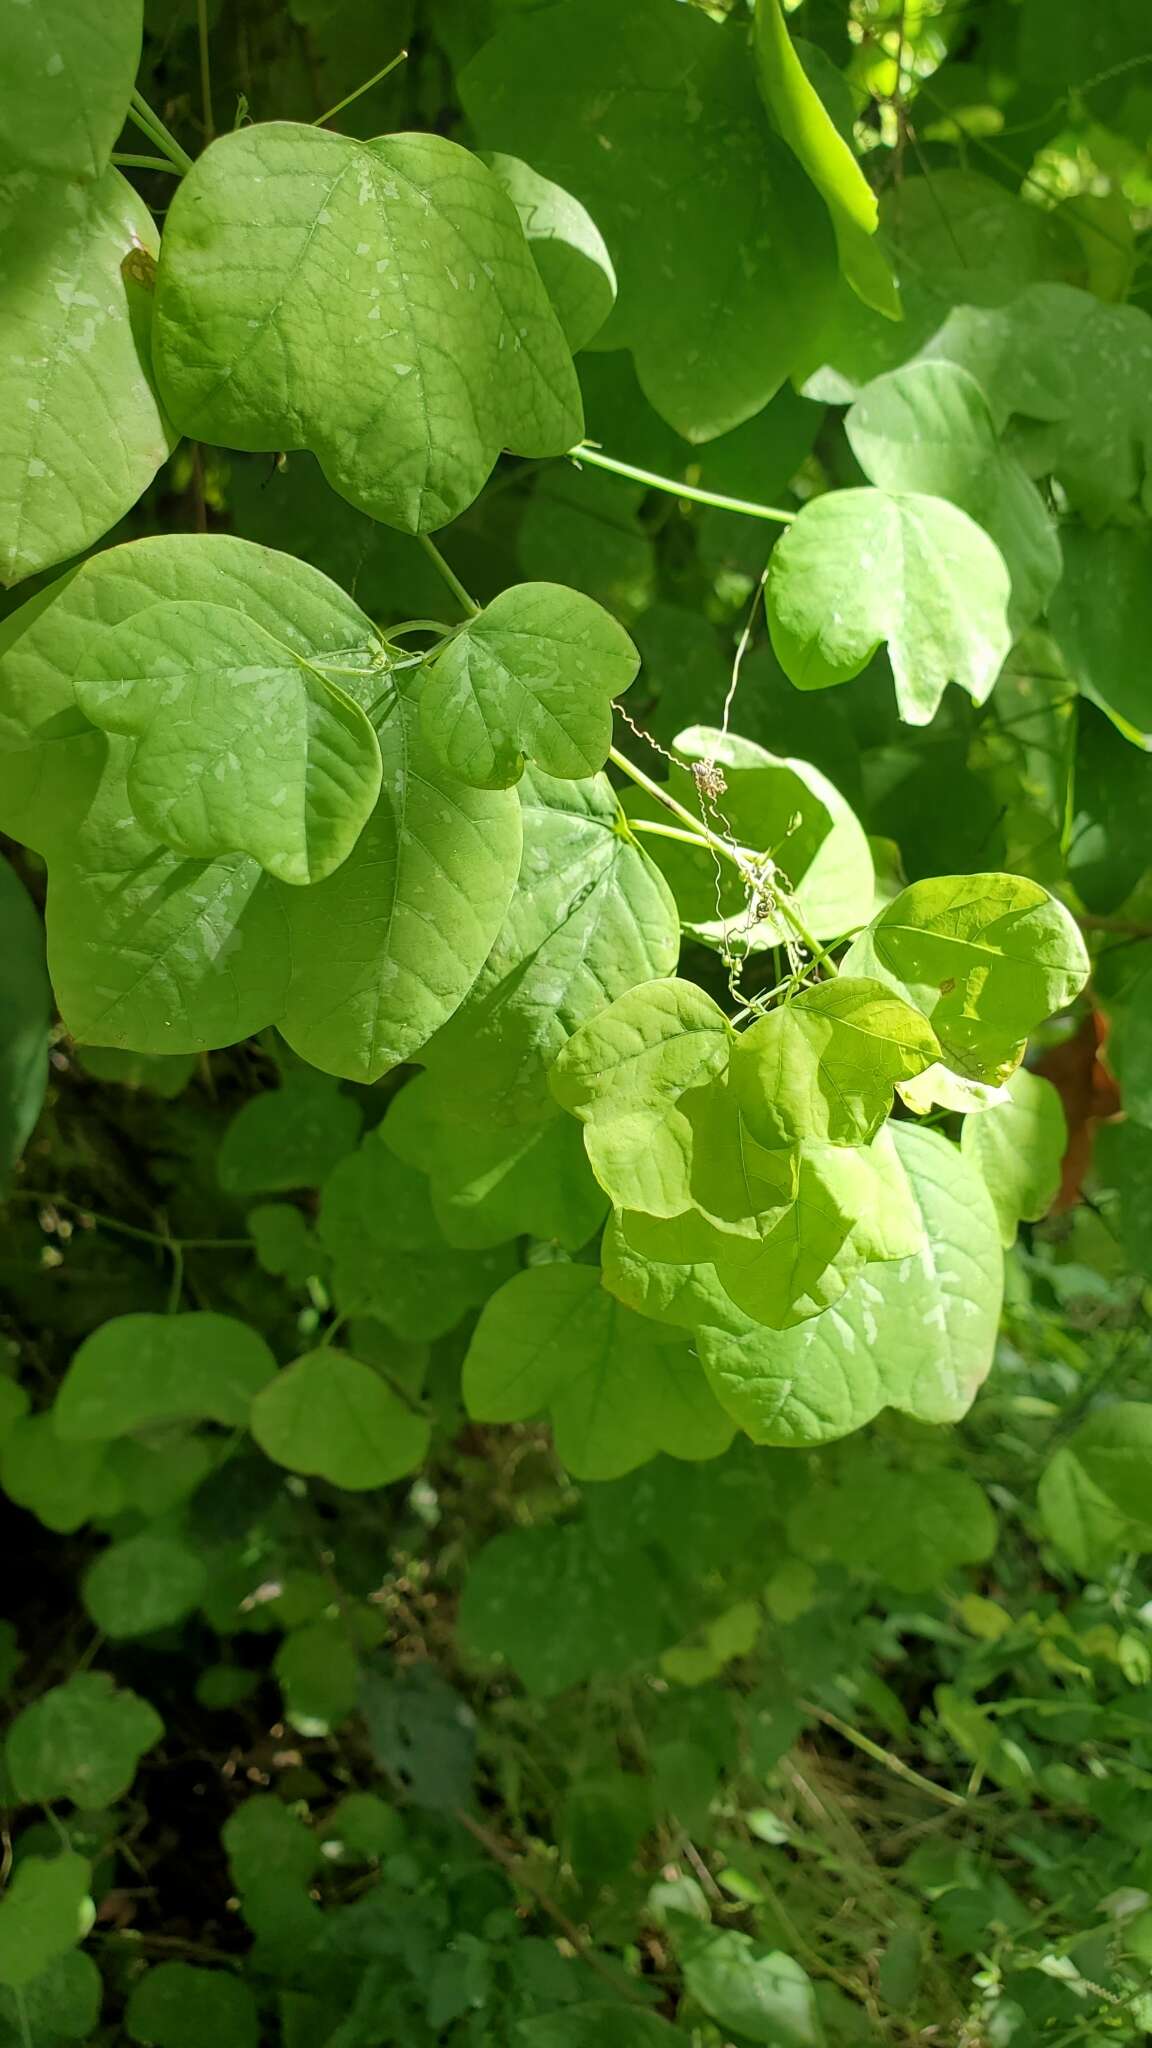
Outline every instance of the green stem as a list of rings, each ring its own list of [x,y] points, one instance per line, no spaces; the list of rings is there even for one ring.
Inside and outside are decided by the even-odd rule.
[[[384,79],[403,62],[407,59],[409,53],[405,47],[380,70],[325,113],[314,121],[312,125],[323,125]]]
[[[732,862],[743,874],[747,874],[746,858],[730,844],[710,831],[704,823],[696,817],[663,787],[657,783],[616,748],[611,747],[608,757],[615,766],[637,785],[691,828],[694,842],[709,847]],[[646,821],[628,819],[630,826],[641,824]]]
[[[130,106],[128,110],[129,116],[134,122],[178,169],[183,175],[193,169],[193,161],[138,91],[133,89]]]
[[[67,1210],[90,1219],[93,1224],[132,1239],[162,1247],[170,1253],[176,1245],[183,1250],[198,1249],[251,1249],[253,1240],[246,1238],[206,1238],[178,1239],[131,1225],[96,1211],[87,1204],[57,1193],[20,1189],[10,1193],[5,1200],[35,1203],[41,1206]]]
[[[153,170],[176,176],[182,175],[173,164],[166,158],[137,154],[115,152],[112,156],[111,162],[118,167],[129,167]]]
[[[585,442],[569,451],[569,460],[583,462],[692,502],[782,524],[790,524],[797,515],[791,511],[729,496],[660,475],[607,455]]]
[[[663,787],[649,777],[614,746],[609,752],[609,758],[619,770],[691,828],[691,843],[708,848],[731,862],[737,868],[745,882],[751,884],[757,879],[754,870],[758,856],[750,850],[736,847],[711,831]],[[775,896],[776,909],[814,959],[834,978],[839,971],[823,946],[808,929],[786,892],[777,889]],[[689,836],[682,832],[674,833],[667,827],[654,827],[647,821],[629,818],[629,828],[655,830],[659,835],[684,839]]]
[[[206,141],[210,143],[214,139],[215,129],[212,99],[207,0],[197,0],[197,19],[200,75],[203,118],[203,123]]]
[[[428,534],[421,533],[417,537],[419,543],[468,616],[473,617],[480,613],[481,607],[476,603]]]
[[[631,829],[648,835],[655,836],[691,845],[702,851],[708,851],[708,843],[703,837],[699,829],[692,831],[678,827],[631,816],[628,821]]]
[[[904,1762],[900,1757],[885,1749],[839,1716],[808,1701],[798,1699],[796,1703],[802,1712],[833,1729],[854,1746],[895,1775],[912,1784],[941,1803],[951,1808],[963,1808],[970,1803],[966,1798],[929,1779]]]

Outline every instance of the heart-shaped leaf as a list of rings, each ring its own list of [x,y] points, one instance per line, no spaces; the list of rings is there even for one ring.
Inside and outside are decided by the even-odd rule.
[[[179,187],[167,217],[156,297],[155,354],[160,387],[177,426],[195,438],[252,450],[311,448],[335,489],[374,518],[412,533],[441,527],[473,501],[502,447],[526,455],[560,454],[580,439],[583,415],[570,355],[510,200],[491,170],[460,146],[434,134],[389,136],[368,143],[313,127],[277,122],[243,128],[211,145]]]

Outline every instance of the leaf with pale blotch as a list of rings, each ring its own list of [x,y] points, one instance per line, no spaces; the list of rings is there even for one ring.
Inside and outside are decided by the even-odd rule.
[[[695,1359],[677,1334],[629,1313],[602,1288],[596,1268],[573,1264],[552,1264],[523,1271],[498,1291],[484,1308],[464,1364],[463,1389],[469,1412],[480,1421],[521,1420],[548,1408],[558,1455],[576,1477],[604,1479],[619,1476],[663,1451],[687,1460],[715,1457],[731,1442],[732,1428],[711,1396]]]
[[[517,158],[494,153],[483,158],[513,202],[542,281],[558,317],[570,349],[574,354],[589,344],[612,312],[617,290],[615,272],[604,240],[589,213],[572,195]]]
[[[367,1490],[388,1484],[417,1468],[426,1454],[430,1432],[428,1421],[371,1368],[339,1350],[328,1348],[310,1352],[281,1371],[262,1391],[253,1405],[251,1428],[255,1440],[270,1458],[294,1472],[317,1476],[349,1491]]]
[[[509,197],[490,170],[461,146],[435,134],[394,135],[364,142],[315,127],[278,122],[244,128],[213,143],[182,182],[168,211],[156,293],[155,360],[163,398],[181,432],[248,451],[311,448],[335,489],[374,518],[412,533],[442,527],[474,500],[502,448],[524,455],[559,455],[579,440],[583,428],[579,391],[569,351]]]
[[[778,0],[756,0],[754,36],[759,83],[767,105],[782,135],[824,199],[832,219],[843,275],[864,303],[894,320],[901,315],[900,295],[882,246],[875,239],[878,220],[877,200],[851,150],[825,108],[792,44]]]
[[[0,183],[0,264],[6,279],[0,319],[0,582],[12,584],[88,548],[131,509],[169,453],[171,438],[149,376],[151,286],[134,271],[133,260],[145,256],[150,265],[160,243],[148,209],[117,170],[109,168],[95,185],[79,185],[15,176]],[[35,20],[37,5],[5,7],[8,22]],[[10,76],[6,79],[5,106],[16,104]]]
[[[1001,1308],[1003,1262],[997,1218],[983,1181],[949,1142],[937,1133],[897,1124],[891,1130],[925,1233],[922,1249],[905,1260],[866,1264],[834,1306],[794,1329],[773,1332],[748,1320],[740,1331],[701,1327],[694,1342],[718,1398],[754,1442],[786,1446],[824,1442],[847,1435],[888,1406],[932,1425],[956,1421],[966,1412],[992,1363]]]
[[[67,1443],[98,1443],[176,1420],[210,1420],[235,1430],[246,1425],[252,1398],[273,1375],[276,1364],[260,1333],[238,1320],[209,1310],[170,1315],[131,1314],[106,1320],[79,1346],[63,1378],[53,1411],[58,1435]]]
[[[860,821],[828,778],[806,761],[776,756],[751,740],[710,727],[696,725],[678,733],[668,779],[669,793],[739,845],[770,860],[765,887],[751,908],[743,878],[729,861],[719,863],[706,847],[698,851],[681,842],[655,836],[645,841],[674,891],[686,929],[703,943],[741,953],[795,942],[796,933],[778,899],[785,894],[807,929],[820,939],[837,938],[868,920],[875,904],[875,880],[870,846]],[[725,785],[711,818],[692,771],[701,762],[720,768]],[[668,819],[665,807],[642,791],[631,790],[626,801],[630,816]],[[738,691],[735,716],[741,716],[742,698]]]
[[[877,978],[929,1019],[942,1050],[943,1063],[972,1080],[1000,1083],[1017,1067],[1029,1032],[1075,998],[1088,978],[1088,959],[1081,933],[1065,908],[1036,882],[1018,875],[980,874],[928,879],[914,884],[889,903],[851,946],[842,964],[845,974]]]
[[[340,687],[341,664],[306,656],[242,613],[211,602],[159,602],[101,635],[76,682],[77,702],[92,725],[136,740],[128,771],[128,796],[141,825],[178,853],[204,859],[234,852],[247,853],[272,875],[296,886],[321,881],[347,858],[377,802],[381,781],[380,749],[367,712]],[[370,656],[372,630],[365,619],[359,675]]]
[[[805,690],[826,689],[860,674],[880,645],[887,644],[900,716],[911,725],[924,725],[932,720],[950,680],[958,683],[979,704],[989,696],[1012,642],[1007,616],[1011,587],[1008,571],[997,547],[969,516],[942,498],[855,488],[826,493],[808,504],[773,550],[767,589],[768,618],[775,653],[794,685]]]
[[[766,1147],[790,1146],[809,1138],[844,1146],[868,1145],[891,1110],[894,1084],[928,1068],[940,1051],[934,1034],[921,1013],[879,983],[846,974],[810,989],[753,1024],[739,1039],[732,1060],[733,1083],[749,1131]]]
[[[982,527],[999,549],[1011,578],[1010,624],[1016,636],[1043,612],[1062,574],[1062,557],[1055,526],[1038,489],[1018,458],[1002,446],[986,396],[973,376],[949,362],[930,360],[909,364],[866,385],[844,421],[851,447],[870,481],[888,493],[914,492],[947,499]]]
[[[454,636],[430,665],[420,697],[424,733],[436,753],[460,780],[484,788],[503,788],[519,780],[528,758],[549,775],[569,779],[587,778],[604,765],[612,739],[612,699],[630,686],[639,666],[639,655],[622,627],[597,602],[580,592],[552,583],[527,583],[503,591]]]
[[[1015,1243],[1019,1221],[1034,1221],[1046,1215],[1060,1189],[1062,1163],[1068,1140],[1067,1123],[1059,1094],[1050,1081],[1020,1068],[1006,1083],[1007,1101],[965,1119],[960,1148],[984,1178],[997,1213],[1005,1246]]]

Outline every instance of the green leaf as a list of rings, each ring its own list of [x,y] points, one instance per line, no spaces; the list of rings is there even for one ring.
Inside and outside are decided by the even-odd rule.
[[[982,1486],[966,1471],[936,1468],[901,1471],[882,1465],[871,1445],[865,1455],[851,1457],[844,1471],[816,1487],[794,1508],[787,1522],[789,1542],[805,1557],[817,1562],[831,1559],[852,1571],[873,1573],[901,1592],[913,1594],[931,1591],[961,1565],[985,1561],[996,1548],[997,1520]]]
[[[725,785],[708,822],[769,863],[754,907],[737,869],[725,862],[718,881],[715,856],[706,848],[696,851],[681,843],[654,838],[647,842],[676,895],[684,924],[694,938],[738,954],[793,942],[796,932],[773,894],[773,885],[787,892],[806,926],[819,938],[835,938],[867,921],[875,905],[875,881],[871,853],[862,825],[838,790],[809,762],[776,756],[754,742],[707,726],[693,726],[676,734],[667,788],[684,805],[699,813],[702,801],[691,770],[702,761],[720,769]],[[667,819],[666,810],[654,799],[633,790],[627,799],[630,816]],[[744,706],[738,693],[737,717]]]
[[[810,1138],[848,1146],[868,1145],[892,1109],[894,1083],[924,1071],[940,1053],[936,1038],[920,1013],[879,983],[846,975],[807,990],[755,1023],[739,1038],[732,1065],[736,1095],[752,1137],[767,1147],[788,1147]]]
[[[200,599],[241,611],[313,660],[379,646],[363,615],[345,594],[302,563],[227,537],[173,535],[107,551],[0,628],[0,816],[6,828],[46,851],[50,860],[49,957],[59,1002],[75,1035],[149,1051],[195,1050],[233,1041],[274,1021],[312,1064],[368,1081],[411,1053],[453,1012],[486,958],[514,887],[520,852],[520,813],[514,793],[469,791],[444,776],[420,739],[415,705],[400,693],[379,727],[385,788],[352,856],[327,881],[308,888],[282,886],[240,854],[205,862],[177,859],[139,827],[126,790],[131,743],[94,734],[77,709],[73,678],[92,658],[103,632],[154,603]],[[364,675],[364,698],[373,702],[378,678]]]
[[[31,2041],[36,2048],[42,2043],[55,2047],[59,2041],[91,2042],[98,2027],[104,1987],[97,1966],[87,1954],[73,1950],[57,1957],[31,1981],[15,1989],[0,1986],[0,2023],[6,2030],[6,2045]]]
[[[290,1632],[283,1640],[273,1661],[273,1670],[284,1696],[286,1718],[305,1736],[325,1735],[354,1711],[359,1698],[360,1665],[345,1617],[332,1618],[322,1617]]]
[[[927,1236],[923,1250],[907,1260],[868,1264],[851,1281],[839,1302],[796,1328],[777,1332],[748,1323],[736,1331],[704,1326],[696,1332],[696,1347],[718,1398],[755,1443],[786,1445],[820,1443],[848,1434],[888,1406],[934,1425],[957,1420],[965,1413],[992,1363],[1001,1303],[1003,1263],[997,1219],[984,1184],[956,1148],[936,1133],[896,1124],[891,1132]]]
[[[522,576],[534,580],[558,582],[576,581],[587,594],[626,618],[640,612],[652,601],[656,574],[656,555],[652,538],[640,515],[646,493],[643,487],[596,469],[549,465],[540,472],[516,532],[516,554]]]
[[[824,207],[801,168],[767,124],[742,42],[700,12],[666,0],[634,0],[624,16],[611,0],[564,0],[546,14],[515,13],[459,75],[465,109],[487,147],[510,150],[586,205],[603,235],[618,277],[618,304],[600,338],[609,346],[631,348],[643,390],[657,410],[691,441],[706,441],[758,413],[813,344],[829,305],[835,270],[833,237]]]
[[[107,1675],[84,1671],[46,1692],[19,1713],[8,1731],[6,1761],[17,1797],[32,1804],[68,1799],[82,1811],[98,1811],[116,1803],[129,1790],[141,1756],[160,1741],[165,1727],[153,1708],[133,1692],[117,1689]]]
[[[1015,443],[1031,474],[1054,473],[1074,507],[1095,524],[1115,516],[1135,499],[1147,509],[1145,480],[1152,447],[1152,407],[1143,368],[1152,339],[1152,320],[1140,306],[1105,304],[1092,293],[1059,283],[1036,283],[998,308],[959,307],[927,345],[927,353],[968,369],[982,387],[1000,424],[1016,415]]]
[[[1019,875],[973,875],[927,879],[901,892],[854,942],[842,963],[845,974],[876,978],[922,1012],[931,1022],[947,1065],[968,1078],[1000,1083],[1018,1066],[1029,1031],[1072,1001],[1088,979],[1088,960],[1082,937],[1066,909],[1040,885]]]
[[[594,1174],[616,1203],[660,1216],[674,1217],[690,1205],[695,1131],[691,1112],[700,1089],[726,1072],[735,1037],[723,1013],[707,994],[687,981],[672,979],[641,984],[584,1024],[568,1042],[552,1071],[551,1088],[561,1104],[585,1123],[585,1145]]]
[[[436,753],[460,780],[484,788],[502,788],[518,781],[529,758],[550,775],[571,779],[588,777],[604,765],[612,739],[611,700],[630,686],[640,659],[623,628],[592,599],[557,584],[538,583],[512,586],[466,624],[431,665],[421,694],[422,729]]]
[[[291,1288],[305,1287],[312,1277],[322,1271],[325,1264],[325,1256],[307,1220],[300,1210],[288,1203],[259,1204],[246,1215],[246,1227],[253,1240],[256,1258],[265,1271],[284,1279]]]
[[[1007,1081],[1008,1101],[965,1118],[960,1149],[983,1176],[995,1206],[1005,1247],[1014,1244],[1019,1221],[1035,1221],[1047,1214],[1060,1188],[1062,1162],[1069,1137],[1061,1098],[1050,1082],[1021,1068]]]
[[[683,1959],[685,1987],[711,2018],[749,2042],[768,2044],[768,2048],[822,2048],[825,2040],[810,1979],[799,1963],[781,1951],[767,1951],[745,1934],[730,1930],[711,1930],[690,1940]]]
[[[1099,1409],[1051,1456],[1041,1476],[1038,1491],[1040,1513],[1047,1537],[1084,1578],[1093,1576],[1126,1553],[1152,1551],[1152,1404],[1120,1401]]]
[[[444,1335],[506,1275],[506,1260],[476,1251],[450,1249],[445,1243],[434,1211],[427,1179],[392,1152],[386,1131],[378,1126],[356,1152],[338,1165],[322,1189],[318,1226],[319,1240],[332,1259],[336,1298],[343,1313],[374,1316],[402,1337],[422,1341]]]
[[[603,1220],[608,1201],[590,1173],[579,1128],[556,1107],[544,1106],[538,1119],[508,1125],[490,1118],[481,1099],[476,1120],[467,1120],[438,1069],[416,1077],[392,1103],[383,1130],[384,1139],[398,1157],[428,1176],[433,1209],[440,1229],[449,1244],[462,1249],[488,1249],[521,1234],[554,1241],[574,1252],[589,1241]]]
[[[159,1531],[147,1530],[107,1546],[88,1569],[82,1587],[84,1604],[96,1627],[115,1640],[149,1635],[181,1620],[198,1606],[208,1586],[208,1572],[202,1558],[183,1541]]]
[[[868,1148],[832,1147],[807,1141],[800,1153],[794,1180],[780,1188],[775,1208],[756,1208],[756,1182],[748,1165],[735,1177],[722,1155],[710,1162],[732,1186],[725,1214],[689,1212],[670,1222],[631,1212],[622,1219],[628,1244],[644,1258],[703,1268],[692,1273],[692,1287],[676,1300],[675,1320],[693,1326],[718,1322],[725,1328],[744,1328],[744,1318],[780,1330],[819,1314],[839,1298],[860,1265],[875,1260],[906,1259],[922,1245],[923,1233],[906,1179],[885,1132]],[[752,1163],[785,1159],[787,1154],[762,1152],[732,1118],[732,1130],[744,1155],[753,1154]],[[672,1276],[657,1276],[655,1297],[672,1301]]]
[[[279,1088],[249,1098],[231,1120],[222,1139],[216,1167],[221,1187],[230,1194],[280,1193],[321,1184],[339,1161],[356,1147],[364,1117],[358,1103],[325,1076],[301,1069],[288,1072]]]
[[[0,858],[0,1189],[1,1193],[37,1122],[47,1086],[49,1033],[53,1001],[44,959],[44,929],[24,886],[8,862]]]
[[[143,0],[123,0],[111,11],[94,0],[45,0],[30,6],[8,0],[2,13],[6,71],[4,108],[0,115],[0,168],[44,172],[66,178],[97,179],[105,169],[122,126],[140,60]]]
[[[292,1471],[317,1476],[352,1492],[386,1485],[417,1468],[427,1453],[430,1425],[370,1367],[336,1349],[320,1349],[304,1355],[279,1373],[262,1391],[252,1406],[252,1435],[269,1457]]]
[[[511,2048],[687,2048],[689,2037],[654,2014],[629,2006],[597,2001],[559,2008],[519,2022]]]
[[[499,1123],[536,1122],[550,1101],[546,1074],[574,1029],[609,1000],[637,984],[674,971],[679,948],[679,921],[670,891],[651,859],[619,831],[620,807],[605,776],[570,784],[530,771],[518,787],[524,814],[524,851],[520,879],[496,942],[465,1003],[423,1054],[447,1102],[474,1118],[481,1102],[486,1116]]]
[[[154,260],[159,244],[155,226],[144,204],[118,171],[110,169],[92,186],[13,178],[0,187],[0,260],[7,279],[0,322],[0,582],[10,584],[85,550],[130,510],[169,454],[169,433],[150,379],[148,354]],[[5,7],[8,22],[37,18],[42,10]],[[102,34],[113,48],[117,37],[104,25]],[[68,33],[62,22],[54,32],[64,41]],[[10,76],[6,104],[15,104]]]
[[[104,1445],[68,1443],[58,1434],[54,1410],[17,1418],[6,1433],[0,1455],[0,1483],[11,1500],[33,1513],[44,1525],[59,1534],[69,1534],[100,1514],[115,1513],[121,1504],[121,1489],[106,1463]]]
[[[1065,541],[1065,573],[1051,604],[1051,628],[1075,685],[1107,714],[1128,738],[1147,750],[1152,727],[1152,689],[1142,651],[1152,633],[1152,529],[1144,524],[1131,527],[1109,526],[1098,532],[1069,526]]]
[[[583,1524],[511,1530],[492,1538],[472,1559],[461,1598],[458,1619],[461,1644],[471,1656],[506,1659],[533,1695],[550,1697],[595,1675],[611,1679],[644,1662],[654,1662],[668,1635],[660,1570],[649,1552],[625,1549],[614,1556],[597,1548]]]
[[[616,297],[616,277],[606,245],[592,217],[574,197],[515,157],[493,154],[483,159],[515,206],[539,274],[559,320],[570,350],[575,354],[591,342],[611,313]]]
[[[597,1269],[566,1263],[527,1269],[501,1288],[484,1307],[465,1362],[462,1389],[469,1412],[480,1421],[518,1421],[549,1408],[558,1457],[581,1479],[610,1479],[630,1470],[663,1450],[687,1460],[718,1456],[734,1433],[709,1392],[697,1363],[678,1335],[631,1314],[602,1288]]]
[[[125,2013],[125,2027],[130,2040],[154,2048],[202,2048],[209,2041],[217,2048],[258,2048],[259,2024],[256,2003],[250,1988],[225,1969],[210,1970],[179,1962],[162,1962],[151,1967],[133,1987]]]
[[[275,1373],[275,1362],[263,1338],[247,1325],[209,1310],[172,1315],[135,1314],[109,1319],[79,1346],[66,1372],[53,1413],[59,1438],[66,1443],[101,1442],[161,1423],[182,1420],[210,1420],[230,1428],[246,1427],[252,1398]]]
[[[93,1923],[94,1911],[89,1892],[92,1875],[91,1865],[81,1856],[67,1851],[50,1859],[31,1854],[18,1863],[0,1903],[0,1985],[20,1989],[41,1974],[52,1962],[84,1939]]]
[[[533,456],[561,454],[582,435],[579,391],[567,346],[529,253],[514,206],[491,171],[458,145],[434,134],[389,136],[366,143],[314,127],[279,122],[242,129],[213,143],[179,187],[167,217],[156,299],[155,355],[162,392],[178,426],[194,438],[255,450],[311,448],[335,489],[373,517],[412,533],[443,526],[475,498],[502,447]]]
[[[379,732],[384,778],[380,803],[351,856],[332,877],[311,889],[285,892],[289,939],[297,961],[279,1028],[294,1050],[323,1070],[368,1084],[418,1052],[467,997],[497,938],[516,885],[521,856],[521,812],[515,791],[472,790],[446,774],[422,736],[416,701],[404,692]]]
[[[101,635],[76,683],[79,707],[97,728],[136,739],[126,785],[139,823],[174,851],[197,859],[241,851],[286,883],[300,885],[324,880],[348,857],[376,804],[381,784],[380,750],[368,715],[334,680],[358,657],[360,674],[373,658],[368,652],[342,655],[342,665],[300,652],[240,612],[210,602],[158,602]],[[364,620],[360,647],[372,648],[372,627]]]
[[[941,498],[911,493],[896,496],[870,488],[825,493],[806,506],[772,551],[766,605],[773,646],[784,669],[798,689],[824,689],[858,676],[880,645],[887,644],[900,716],[908,724],[925,725],[934,717],[949,681],[955,681],[979,704],[989,696],[1012,641],[1006,615],[1011,592],[1009,573],[998,549],[968,515]]]
[[[878,222],[877,200],[849,146],[830,117],[793,47],[778,0],[756,0],[754,37],[759,81],[768,108],[781,134],[824,199],[834,226],[842,272],[854,291],[868,305],[895,320],[901,316],[900,297],[882,247],[874,239]]]
[[[986,396],[972,374],[948,361],[930,360],[911,364],[867,384],[848,414],[844,425],[851,447],[870,481],[888,493],[919,493],[948,500],[984,529],[1001,553],[1012,582],[1009,620],[1015,636],[1043,612],[1063,570],[1055,526],[1036,487],[1018,459],[1002,447]]]
[[[113,1048],[79,1045],[74,1048],[76,1062],[84,1073],[98,1080],[135,1090],[143,1090],[164,1100],[172,1100],[182,1093],[195,1071],[197,1064],[195,1054],[163,1055],[132,1054]]]

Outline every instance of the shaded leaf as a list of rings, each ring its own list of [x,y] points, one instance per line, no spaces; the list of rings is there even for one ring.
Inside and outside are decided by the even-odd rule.
[[[271,1380],[252,1405],[251,1433],[267,1455],[290,1470],[320,1477],[348,1490],[365,1490],[385,1485],[416,1468],[427,1452],[430,1425],[371,1368],[335,1349],[319,1349],[301,1357]]]

